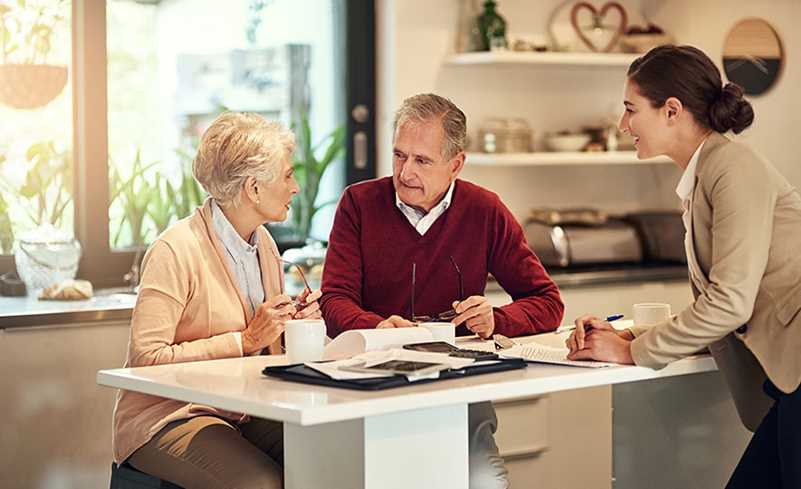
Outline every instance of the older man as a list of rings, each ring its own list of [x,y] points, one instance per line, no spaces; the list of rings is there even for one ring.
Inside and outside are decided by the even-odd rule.
[[[406,99],[395,115],[393,149],[393,176],[355,184],[346,189],[336,212],[323,275],[321,307],[331,337],[349,329],[407,327],[422,319],[447,319],[458,325],[457,334],[475,334],[488,339],[494,332],[512,336],[555,330],[562,318],[563,307],[558,290],[526,242],[521,227],[495,193],[457,178],[465,162],[466,116],[448,99],[432,94],[421,94]],[[470,487],[507,487],[506,472],[493,438],[497,422],[490,403],[470,406]],[[492,274],[514,301],[501,307],[492,307],[483,295],[488,273]]]

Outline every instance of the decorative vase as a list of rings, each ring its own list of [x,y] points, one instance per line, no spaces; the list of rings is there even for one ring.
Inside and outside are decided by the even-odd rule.
[[[33,294],[37,290],[42,289],[54,283],[69,279],[75,279],[81,255],[81,247],[78,241],[50,225],[45,224],[19,236],[16,243],[15,260],[18,274],[27,287],[29,294]]]
[[[485,51],[500,50],[505,49],[509,46],[506,38],[506,21],[497,13],[495,0],[487,0],[484,4],[484,12],[478,17],[477,21],[478,29],[480,33],[481,50]]]
[[[56,98],[63,90],[66,84],[68,71],[66,66],[61,66],[42,64],[2,64],[0,68],[0,103],[16,109],[33,109],[45,106]]]

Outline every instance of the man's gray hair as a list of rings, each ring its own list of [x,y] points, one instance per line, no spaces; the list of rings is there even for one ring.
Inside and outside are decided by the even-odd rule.
[[[395,114],[393,129],[393,139],[399,127],[407,123],[427,122],[437,119],[441,121],[445,136],[445,140],[441,153],[444,158],[449,160],[465,149],[466,139],[466,115],[453,102],[446,98],[434,94],[428,93],[415,95],[405,99]]]
[[[217,117],[203,134],[192,167],[194,177],[221,206],[232,205],[236,207],[240,205],[240,192],[247,178],[251,177],[270,182],[275,180],[281,172],[284,159],[293,153],[295,146],[294,134],[276,122],[271,122],[256,114],[248,113],[226,112]]]

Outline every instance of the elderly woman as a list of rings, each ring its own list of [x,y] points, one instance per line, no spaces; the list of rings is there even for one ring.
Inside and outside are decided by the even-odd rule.
[[[193,215],[174,224],[153,243],[144,258],[139,296],[133,315],[126,367],[133,367],[234,357],[279,351],[285,321],[294,318],[319,318],[318,291],[305,296],[300,306],[282,292],[282,267],[276,245],[262,224],[285,220],[292,196],[298,192],[290,157],[295,145],[292,133],[254,114],[226,113],[218,117],[204,133],[192,168],[195,177],[211,196]],[[114,460],[186,488],[232,487],[243,488],[278,488],[282,487],[283,444],[281,423],[253,418],[209,407],[119,390],[114,411],[113,440]]]

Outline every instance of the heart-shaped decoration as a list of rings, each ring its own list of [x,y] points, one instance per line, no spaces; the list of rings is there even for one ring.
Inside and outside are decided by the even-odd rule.
[[[585,2],[579,2],[575,4],[571,10],[571,22],[574,29],[583,43],[589,47],[592,51],[599,52],[597,51],[608,52],[617,43],[621,35],[625,32],[627,25],[627,15],[624,7],[615,1],[605,3],[598,11],[592,4]],[[581,10],[588,10],[592,15],[594,25],[601,27],[604,18],[610,10],[616,10],[620,16],[618,25],[615,31],[615,35],[603,49],[599,49],[584,33],[578,23],[578,15]]]

